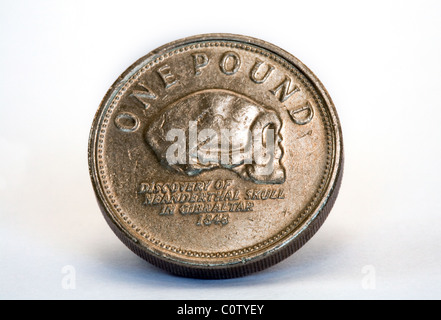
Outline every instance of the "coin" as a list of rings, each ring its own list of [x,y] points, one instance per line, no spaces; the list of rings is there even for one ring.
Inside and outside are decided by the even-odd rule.
[[[194,36],[169,43],[151,52],[134,63],[119,77],[106,94],[95,116],[90,134],[88,159],[91,179],[99,206],[109,226],[129,249],[152,264],[177,275],[199,278],[229,278],[242,276],[270,267],[291,255],[315,234],[330,212],[338,193],[343,171],[343,149],[341,128],[333,102],[323,85],[307,67],[291,54],[265,41],[240,35],[224,34],[207,34]]]

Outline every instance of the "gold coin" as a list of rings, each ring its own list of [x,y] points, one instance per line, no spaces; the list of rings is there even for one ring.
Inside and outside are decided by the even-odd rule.
[[[313,73],[295,57],[280,48],[258,39],[233,34],[210,34],[190,37],[164,45],[138,60],[119,77],[106,94],[94,119],[89,142],[89,161],[90,175],[101,211],[113,231],[132,251],[149,262],[174,274],[202,278],[228,278],[241,276],[267,268],[292,254],[314,235],[329,213],[337,195],[342,175],[343,151],[341,128],[335,108],[327,91]]]

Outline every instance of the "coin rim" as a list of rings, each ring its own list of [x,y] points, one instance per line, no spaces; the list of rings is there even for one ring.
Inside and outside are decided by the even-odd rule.
[[[241,35],[220,33],[204,34],[184,38],[166,44],[152,51],[135,62],[113,83],[102,100],[100,106],[95,115],[90,133],[88,151],[89,173],[98,203],[105,219],[118,238],[135,253],[152,264],[178,275],[200,278],[230,278],[244,275],[265,269],[277,263],[291,255],[301,247],[316,233],[327,217],[336,199],[341,183],[343,172],[343,142],[340,122],[334,105],[327,91],[317,77],[298,59],[286,51],[272,44],[256,38]],[[111,205],[107,203],[106,198],[101,189],[95,152],[98,133],[98,127],[103,110],[112,94],[124,81],[128,74],[133,73],[133,69],[144,61],[158,57],[170,49],[196,42],[209,41],[211,40],[237,41],[243,43],[248,43],[275,54],[298,68],[311,83],[322,98],[328,110],[335,139],[335,151],[329,182],[323,193],[325,195],[313,213],[287,237],[277,245],[269,249],[264,249],[253,257],[236,262],[220,264],[203,263],[174,258],[159,250],[142,245],[139,240],[130,234],[112,215]]]

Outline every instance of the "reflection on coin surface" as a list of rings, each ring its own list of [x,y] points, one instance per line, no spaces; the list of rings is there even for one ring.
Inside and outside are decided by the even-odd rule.
[[[312,237],[325,220],[337,196],[343,169],[343,149],[340,125],[335,108],[325,88],[309,69],[292,55],[262,40],[232,34],[208,34],[182,39],[158,48],[137,61],[120,76],[106,94],[95,117],[89,140],[89,160],[90,174],[99,205],[107,222],[118,237],[134,252],[149,262],[174,274],[202,278],[228,278],[242,276],[268,267],[288,257]]]

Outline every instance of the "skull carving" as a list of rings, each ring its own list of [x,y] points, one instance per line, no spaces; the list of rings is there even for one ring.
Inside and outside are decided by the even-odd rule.
[[[281,162],[283,151],[280,145],[282,139],[280,132],[282,123],[277,113],[272,110],[259,105],[250,99],[246,97],[230,91],[215,89],[199,91],[191,94],[177,101],[160,113],[150,124],[146,133],[146,140],[164,166],[191,176],[197,175],[204,171],[223,168],[232,170],[244,179],[261,184],[279,184],[285,182],[285,170]],[[177,143],[174,139],[170,139],[169,132],[183,132],[181,139],[185,144],[181,150],[189,155],[180,161],[170,161],[168,155],[170,146]],[[273,146],[271,151],[267,146]],[[260,153],[257,146],[261,146]]]

